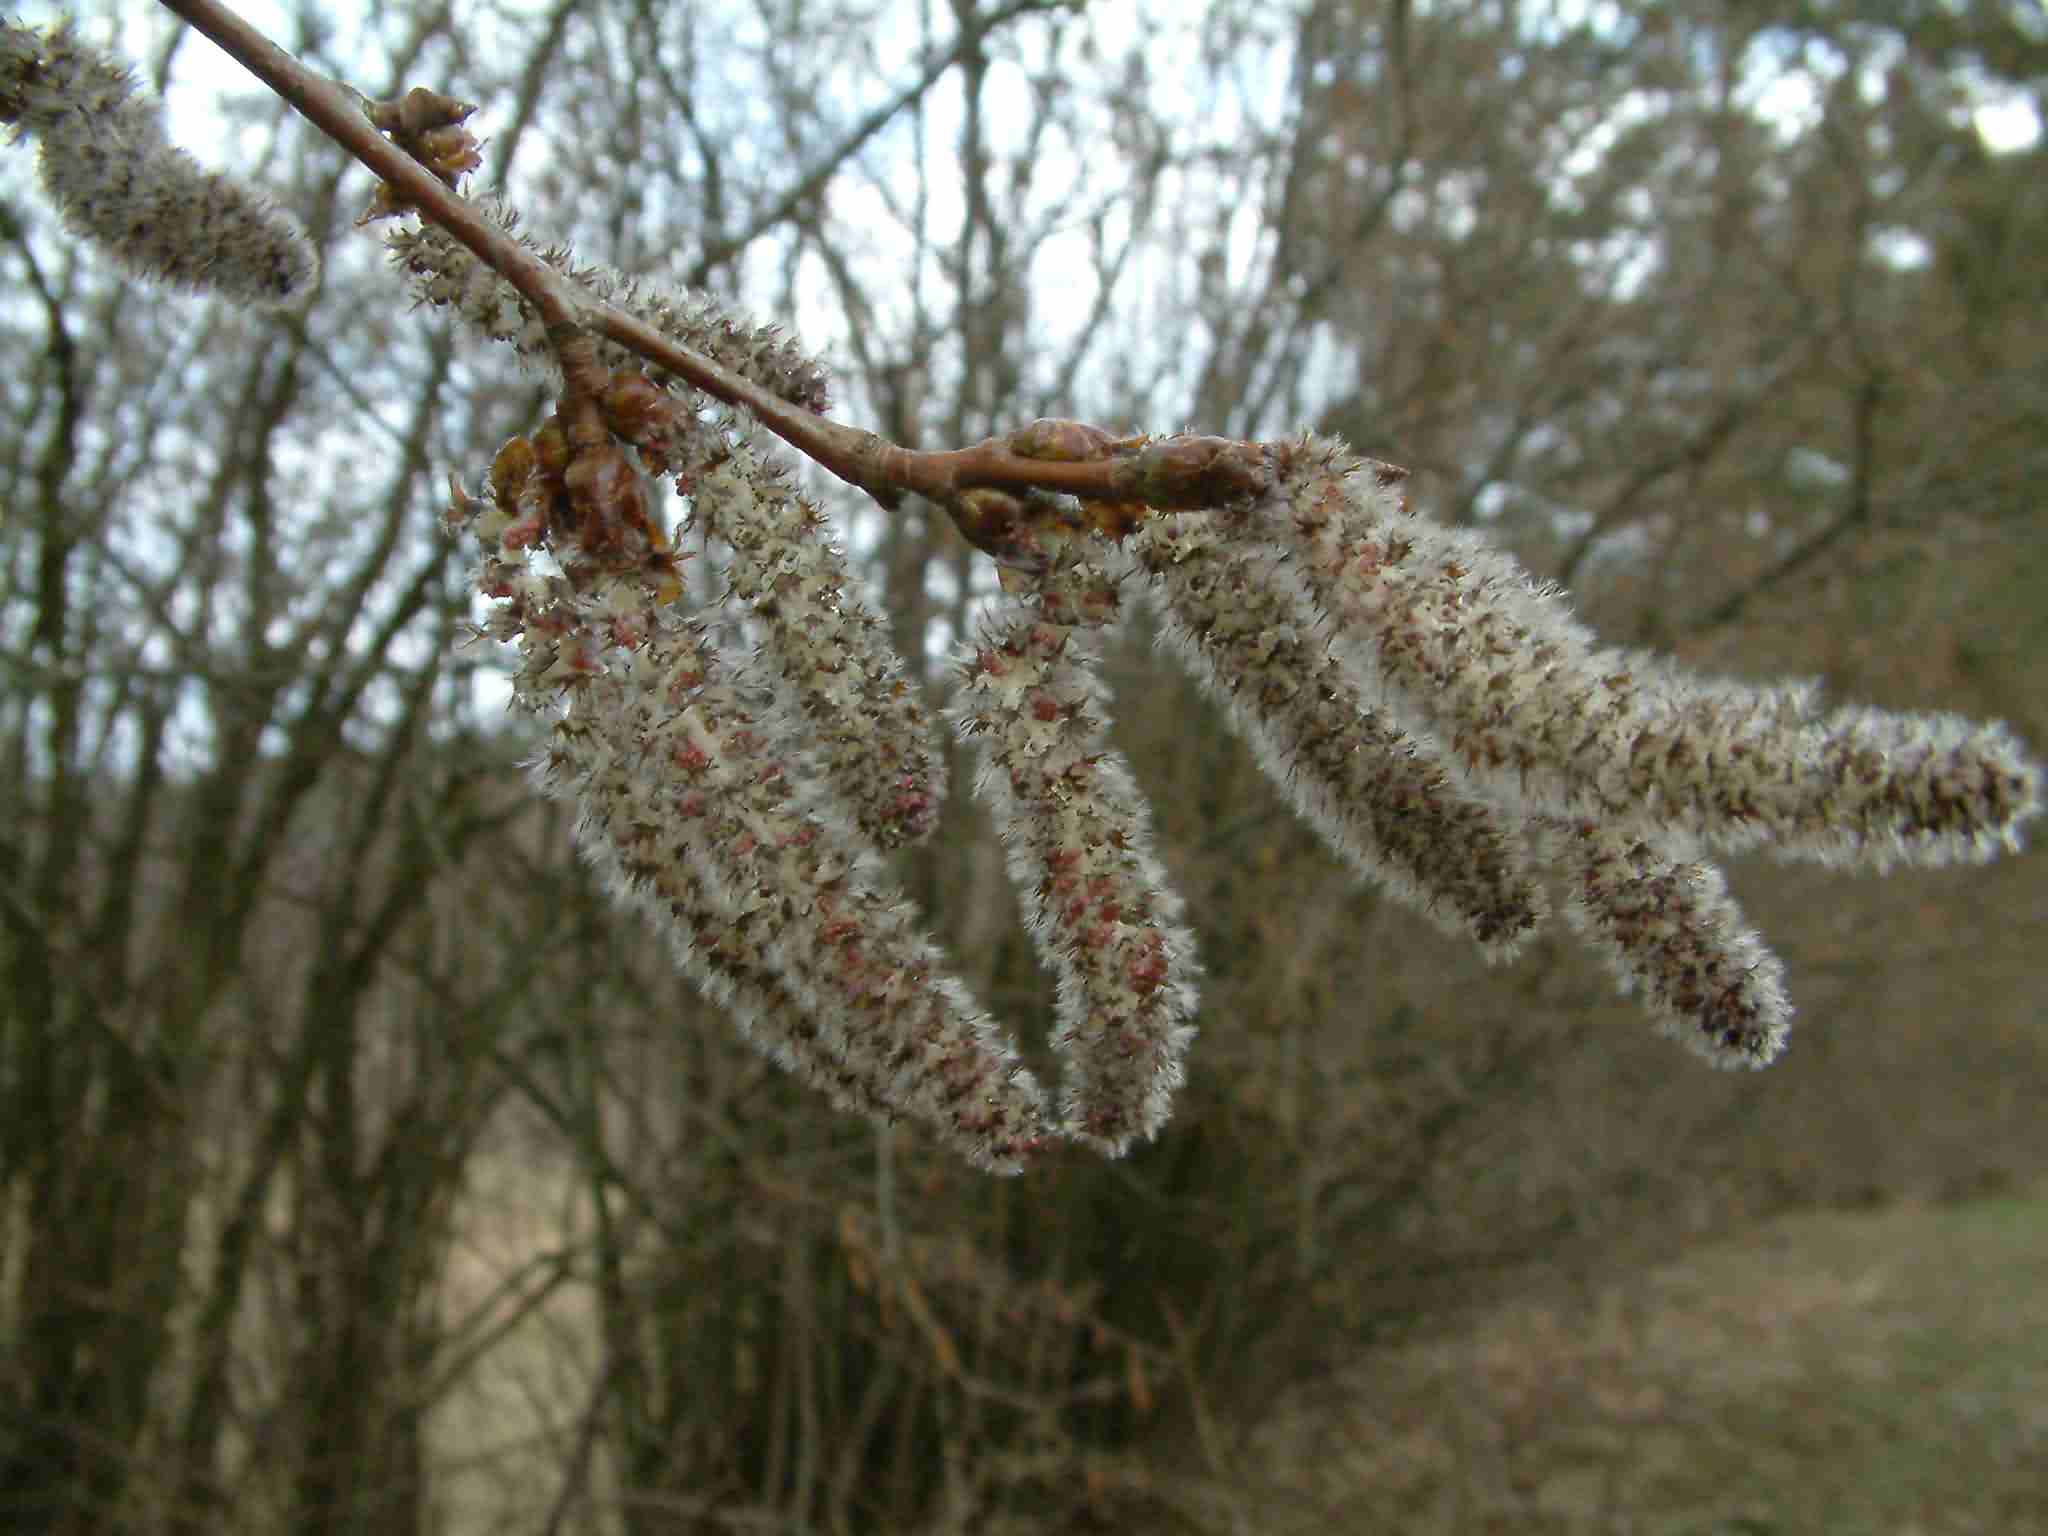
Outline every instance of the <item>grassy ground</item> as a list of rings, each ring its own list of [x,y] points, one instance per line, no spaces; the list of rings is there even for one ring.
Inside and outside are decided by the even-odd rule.
[[[1809,1532],[1843,1536],[2048,1535],[2048,1184],[1963,1204],[1800,1215],[1570,1300],[1516,1305],[1453,1337],[1409,1346],[1295,1396],[1245,1446],[1240,1467],[1263,1536],[1315,1531],[1633,1533],[1637,1536],[1755,1536]]]

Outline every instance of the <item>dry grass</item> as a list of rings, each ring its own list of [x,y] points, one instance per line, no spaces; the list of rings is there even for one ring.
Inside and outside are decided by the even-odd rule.
[[[1957,1205],[1793,1216],[1648,1273],[1604,1282],[1579,1297],[1513,1305],[1456,1334],[1404,1347],[1297,1394],[1253,1435],[1248,1459],[1272,1486],[1259,1500],[1266,1531],[1727,1533],[1814,1532],[1930,1536],[2048,1531],[2048,1190],[2033,1189]]]

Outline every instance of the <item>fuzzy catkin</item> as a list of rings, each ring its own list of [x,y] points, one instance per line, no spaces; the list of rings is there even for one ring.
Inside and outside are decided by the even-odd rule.
[[[1586,822],[1545,822],[1538,836],[1568,887],[1567,918],[1611,968],[1625,991],[1639,997],[1658,1029],[1717,1066],[1761,1068],[1775,1059],[1784,1047],[1793,1010],[1784,988],[1782,965],[1744,921],[1718,869],[1656,840]]]
[[[1236,729],[1251,743],[1267,776],[1292,799],[1306,822],[1360,874],[1450,931],[1474,940],[1488,960],[1506,961],[1539,924],[1544,908],[1511,822],[1464,789],[1441,763],[1429,739],[1406,734],[1368,706],[1351,676],[1330,656],[1328,628],[1285,550],[1252,537],[1253,518],[1239,509],[1161,517],[1133,537],[1133,554],[1148,574],[1162,621],[1162,638],[1226,708]]]
[[[475,211],[599,301],[628,312],[679,345],[717,362],[782,399],[820,413],[829,406],[830,380],[824,368],[775,325],[750,326],[729,316],[717,301],[702,293],[671,291],[602,266],[577,263],[566,248],[543,244],[520,232],[516,212],[494,194],[476,199]],[[512,347],[527,365],[551,373],[556,366],[544,323],[518,291],[437,225],[395,228],[385,237],[391,261],[406,274],[414,296],[423,304],[451,310],[480,336]],[[643,360],[607,338],[597,337],[597,357],[606,369],[643,367]],[[693,390],[682,395],[692,405],[702,400]]]
[[[1301,549],[1304,576],[1344,638],[1347,657],[1409,719],[1436,735],[1460,771],[1492,798],[1532,815],[1588,818],[1653,837],[1669,830],[1725,852],[1765,845],[1775,856],[1874,868],[1983,859],[2018,846],[2018,827],[2040,810],[2040,771],[2001,723],[1979,724],[1944,715],[1845,710],[1820,715],[1806,685],[1754,687],[1695,679],[1646,653],[1604,648],[1572,617],[1561,595],[1531,580],[1510,557],[1471,535],[1409,511],[1393,481],[1336,441],[1308,438],[1280,449],[1282,498],[1265,510],[1266,536]]]
[[[1109,745],[1106,695],[1089,635],[1113,619],[1128,560],[1117,549],[1071,547],[1054,553],[1046,570],[1034,576],[1009,573],[1017,591],[998,602],[960,663],[961,686],[951,716],[960,735],[987,748],[975,789],[990,804],[1039,953],[1055,977],[1059,1010],[1052,1041],[1065,1069],[1060,1126],[1068,1137],[1113,1157],[1157,1133],[1168,1117],[1194,1030],[1195,966],[1192,936],[1181,923],[1181,905],[1153,854],[1149,812],[1122,756]]]
[[[36,138],[43,186],[67,227],[138,276],[166,285],[267,307],[294,305],[310,294],[318,274],[318,257],[304,235],[265,197],[228,176],[208,171],[165,138],[160,104],[138,89],[128,68],[80,42],[68,23],[47,34],[0,22],[0,121],[14,124],[15,138]]]
[[[718,463],[689,479],[695,524],[732,550],[728,576],[732,594],[746,601],[765,628],[764,662],[779,676],[797,718],[798,736],[817,773],[844,798],[861,832],[884,850],[923,840],[934,828],[945,791],[943,759],[933,749],[931,723],[924,701],[889,644],[886,625],[856,594],[857,583],[823,513],[743,440],[735,440]]]
[[[885,873],[835,826],[806,806],[777,753],[789,736],[772,705],[722,681],[694,626],[669,619],[632,658],[571,692],[557,740],[565,744],[555,787],[582,807],[582,841],[606,848],[628,890],[666,909],[688,940],[694,966],[741,1007],[750,1039],[849,1106],[910,1117],[930,1127],[978,1166],[1013,1173],[1047,1132],[1038,1088],[994,1025],[949,976],[908,905],[887,891]]]
[[[579,838],[620,899],[666,917],[690,979],[734,1010],[750,1040],[848,1108],[918,1120],[978,1167],[1014,1174],[1051,1134],[1042,1093],[998,1028],[943,969],[941,958],[878,860],[811,784],[790,747],[802,737],[771,686],[723,667],[700,624],[661,598],[658,584],[557,549],[561,574],[542,574],[528,557],[531,536],[519,507],[457,499],[453,517],[485,545],[477,588],[496,601],[485,631],[520,648],[513,699],[548,723],[548,740],[535,769],[546,790],[577,805]]]

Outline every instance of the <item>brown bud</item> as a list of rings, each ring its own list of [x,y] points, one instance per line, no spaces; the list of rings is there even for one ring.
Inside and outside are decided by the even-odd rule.
[[[614,433],[639,447],[658,440],[674,402],[672,397],[644,373],[631,369],[619,369],[612,374],[602,402],[606,422]]]
[[[1118,489],[1127,488],[1148,505],[1161,509],[1197,509],[1244,501],[1267,489],[1273,477],[1265,449],[1258,445],[1219,437],[1185,435],[1157,439],[1145,445],[1127,464],[1119,467]]]
[[[568,468],[571,454],[568,439],[558,417],[552,417],[534,434],[533,443],[539,471],[548,482],[560,484]]]
[[[380,181],[374,190],[371,202],[355,223],[360,226],[403,215],[411,211],[415,204],[400,193],[389,183]]]
[[[425,133],[410,147],[415,156],[444,181],[452,185],[463,175],[478,168],[481,164],[480,143],[473,135],[459,125],[452,125]]]
[[[1080,503],[1086,528],[1112,540],[1120,541],[1135,532],[1152,514],[1152,509],[1139,502],[1093,500],[1084,498]]]
[[[1008,450],[1022,458],[1052,462],[1090,462],[1108,457],[1119,440],[1103,429],[1073,420],[1039,418],[1010,435],[1007,441]]]
[[[382,131],[417,136],[437,128],[461,122],[477,110],[476,106],[424,87],[414,87],[401,99],[371,103],[369,109],[370,120]]]
[[[964,537],[1007,569],[1034,572],[1042,571],[1063,538],[1085,526],[1075,506],[1067,499],[1032,490],[1019,495],[985,486],[959,493],[944,505]]]
[[[492,496],[500,506],[509,510],[515,508],[526,493],[537,467],[537,461],[533,443],[527,438],[514,436],[502,446],[493,460],[489,473],[488,482]]]
[[[574,508],[584,520],[586,544],[615,544],[626,528],[645,529],[647,518],[639,477],[616,445],[582,451],[568,467],[563,481]]]
[[[1023,527],[1025,509],[1018,498],[1005,492],[989,489],[977,489],[960,493],[945,504],[956,526],[969,543],[1000,561]]]

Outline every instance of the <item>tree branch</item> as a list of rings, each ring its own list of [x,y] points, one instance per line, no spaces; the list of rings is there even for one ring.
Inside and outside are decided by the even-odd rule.
[[[720,401],[744,409],[793,448],[890,509],[909,491],[949,505],[963,492],[975,489],[1045,493],[1171,510],[1213,505],[1218,490],[1230,495],[1253,495],[1268,483],[1262,452],[1248,445],[1207,438],[1112,440],[1100,433],[1089,458],[1036,456],[1014,435],[951,451],[914,451],[789,403],[704,355],[682,346],[616,306],[603,303],[491,220],[375,127],[366,98],[302,64],[216,0],[164,0],[165,5],[218,45],[336,143],[390,185],[401,206],[413,206],[509,283],[541,314],[559,355],[584,331],[602,336]]]

